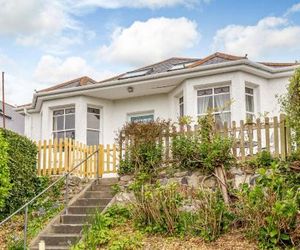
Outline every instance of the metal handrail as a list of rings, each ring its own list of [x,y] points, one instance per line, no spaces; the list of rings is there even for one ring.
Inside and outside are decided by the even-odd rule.
[[[99,148],[97,148],[97,150],[93,152],[83,160],[77,164],[70,170],[59,178],[46,188],[21,207],[6,218],[1,222],[0,223],[0,227],[4,224],[14,216],[20,212],[25,208],[25,212],[24,231],[24,250],[28,249],[27,248],[27,234],[28,206],[31,204],[38,198],[54,186],[59,182],[65,178],[66,178],[66,182],[65,201],[65,211],[67,214],[68,194],[68,178],[71,173],[84,163],[88,161],[93,155],[97,154],[97,162],[96,167],[97,165],[96,176],[98,179],[99,175],[99,166],[98,162],[99,152]]]

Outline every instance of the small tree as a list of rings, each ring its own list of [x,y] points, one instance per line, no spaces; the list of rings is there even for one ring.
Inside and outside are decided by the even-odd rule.
[[[300,90],[300,68],[298,68],[297,70],[296,68],[294,75],[289,79],[290,83],[288,87],[287,88],[287,94],[284,95],[280,97],[280,99],[281,107],[282,111],[286,113],[287,121],[288,124],[294,133],[293,134],[293,139],[299,149],[300,143]]]

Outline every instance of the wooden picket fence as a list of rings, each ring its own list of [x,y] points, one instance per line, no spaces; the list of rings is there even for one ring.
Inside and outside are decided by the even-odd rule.
[[[232,138],[233,142],[232,152],[237,159],[244,160],[264,150],[270,152],[275,157],[285,158],[292,153],[291,132],[286,123],[285,115],[280,115],[279,119],[277,116],[271,118],[267,117],[261,119],[259,118],[254,122],[249,122],[241,121],[238,123],[234,121],[229,125],[226,122],[221,129],[216,127],[215,132],[227,137]],[[192,126],[188,125],[172,125],[169,129],[163,130],[158,140],[163,146],[163,155],[165,163],[173,162],[172,157],[172,142],[173,138],[183,133],[191,136],[201,130],[197,125]],[[120,150],[120,159],[125,157],[126,150],[132,142],[131,138],[124,131],[120,133],[120,142],[119,146]]]
[[[60,175],[71,170],[82,161],[87,160],[72,172],[79,177],[88,177],[93,178],[108,173],[117,173],[118,157],[116,145],[108,145],[88,146],[70,139],[64,139],[56,140],[58,139],[50,140],[37,141],[38,150],[37,159],[37,168],[38,174],[42,176],[47,175]]]

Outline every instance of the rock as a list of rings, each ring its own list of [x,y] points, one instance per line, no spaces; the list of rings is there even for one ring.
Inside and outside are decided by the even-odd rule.
[[[242,175],[245,173],[239,168],[233,167],[231,168],[230,168],[229,172],[233,175]]]
[[[188,175],[188,171],[183,171],[175,173],[174,172],[174,177],[183,177]]]
[[[166,177],[167,175],[167,174],[166,170],[162,170],[164,171],[160,171],[158,174],[158,178],[161,179]]]
[[[122,193],[118,193],[115,197],[117,203],[127,203],[131,202],[135,200],[135,196],[134,195],[132,192],[120,192]]]
[[[131,175],[125,175],[120,177],[120,181],[128,182],[129,181],[133,179],[133,176]]]
[[[188,181],[187,177],[183,177],[181,180],[181,184],[184,185],[188,185]]]
[[[217,182],[215,178],[214,177],[210,177],[208,178],[204,181],[203,186],[207,188],[215,188],[217,184]]]
[[[241,185],[245,183],[250,184],[250,181],[251,175],[244,174],[242,175],[235,175],[234,180],[234,186],[235,188],[239,188],[240,186]]]
[[[254,184],[255,186],[256,180],[259,176],[260,175],[256,174],[254,175],[253,175],[250,177],[249,184],[253,186]]]
[[[161,178],[163,179],[159,179],[159,183],[162,185],[167,185],[168,181],[168,179],[166,178]]]
[[[198,172],[197,174],[196,172],[192,174],[188,179],[188,184],[190,187],[197,188],[199,187],[200,181],[198,174]]]

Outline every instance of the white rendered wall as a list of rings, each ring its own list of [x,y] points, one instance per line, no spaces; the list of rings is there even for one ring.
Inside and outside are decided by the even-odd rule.
[[[230,85],[230,93],[233,100],[231,107],[231,120],[239,121],[245,119],[246,112],[245,97],[245,85],[254,88],[255,102],[255,114],[258,118],[260,113],[269,112],[270,115],[278,115],[280,111],[276,95],[285,93],[288,82],[288,78],[269,80],[246,73],[242,72],[229,73],[190,79],[183,82],[168,94],[162,94],[138,97],[112,101],[97,98],[82,96],[45,101],[42,106],[40,113],[26,115],[25,120],[25,134],[29,137],[35,140],[52,138],[52,119],[53,109],[69,106],[75,106],[75,126],[76,140],[86,144],[87,110],[88,106],[96,107],[101,109],[101,132],[100,143],[115,143],[116,134],[123,124],[128,121],[129,114],[137,114],[145,112],[154,112],[154,118],[170,119],[176,122],[179,115],[178,102],[178,98],[184,96],[184,110],[185,114],[193,117],[196,122],[197,118],[197,89],[227,85]]]

